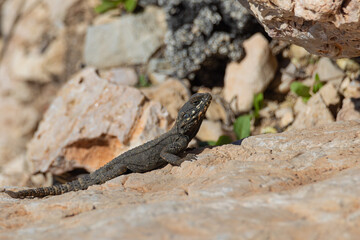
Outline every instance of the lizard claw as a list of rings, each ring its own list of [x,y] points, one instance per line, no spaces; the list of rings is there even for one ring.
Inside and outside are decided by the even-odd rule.
[[[182,158],[185,160],[183,161],[188,161],[193,162],[197,160],[197,158],[196,154],[190,154],[192,153],[188,154],[187,153],[186,157]]]

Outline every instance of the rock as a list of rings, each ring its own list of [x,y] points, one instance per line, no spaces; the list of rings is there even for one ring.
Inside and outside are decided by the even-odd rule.
[[[318,63],[316,69],[314,73],[313,79],[315,78],[315,74],[318,74],[321,81],[333,83],[337,89],[339,87],[342,81],[345,76],[344,72],[340,69],[334,64],[332,62],[329,58],[321,58]]]
[[[0,76],[0,166],[8,161],[15,160],[25,154],[26,144],[35,130],[43,112],[47,109],[54,96],[67,77],[75,72],[77,62],[81,57],[82,45],[81,36],[85,33],[80,26],[88,24],[92,18],[93,9],[89,0],[71,0],[64,2],[57,0],[52,1],[46,0],[31,0],[27,1],[16,0],[12,1],[1,1],[1,34],[3,47],[1,53]]]
[[[296,80],[296,76],[295,75],[297,70],[296,66],[292,63],[289,63],[282,72],[281,78],[281,82],[277,89],[280,93],[286,93],[290,91],[290,86],[293,81]]]
[[[288,129],[303,129],[313,127],[315,127],[334,122],[334,118],[330,111],[326,106],[324,102],[319,93],[313,95],[304,107],[300,108],[300,110],[295,110],[295,112],[299,111],[293,123]],[[297,107],[295,104],[295,108],[299,109],[299,103]]]
[[[221,135],[224,135],[224,132],[222,131],[221,122],[219,121],[213,122],[215,121],[210,121],[206,119],[204,119],[202,124],[197,135],[196,136],[199,140],[204,141],[217,141]]]
[[[356,120],[360,119],[360,98],[345,98],[343,101],[343,103],[342,107],[338,113],[336,117],[336,121],[343,121]]]
[[[143,64],[147,62],[151,55],[163,44],[166,27],[165,16],[163,11],[156,7],[147,7],[144,12],[136,15],[128,14],[120,17],[119,19],[107,24],[92,26],[89,27],[87,31],[85,44],[84,57],[86,64],[100,68],[105,68],[123,65]]]
[[[232,62],[228,64],[225,75],[224,84],[224,94],[225,100],[231,103],[231,107],[236,113],[249,111],[251,109],[254,95],[263,91],[264,91],[275,75],[277,67],[277,63],[276,59],[272,54],[267,41],[259,32],[244,42],[244,47],[247,54],[245,58],[240,63]]]
[[[301,0],[289,1],[285,1],[251,0],[249,1],[239,0],[250,9],[258,20],[264,27],[267,33],[273,38],[281,40],[288,41],[303,47],[311,53],[334,58],[360,56],[360,50],[358,46],[360,43],[359,33],[360,26],[359,15],[360,1],[327,0],[323,1],[305,1]]]
[[[192,79],[196,77],[211,86],[214,83],[223,78],[223,70],[227,61],[239,61],[244,55],[242,41],[250,36],[254,33],[260,30],[259,25],[251,14],[236,0],[229,0],[225,1],[217,0],[175,0],[173,1],[163,1],[164,7],[166,13],[168,26],[168,31],[165,38],[166,43],[165,56],[171,62],[174,69],[174,75],[178,78],[187,78]]]
[[[37,112],[33,107],[29,106],[24,106],[14,99],[9,97],[0,97],[0,141],[0,166],[1,166],[20,155],[24,154],[26,148],[26,144],[32,134],[35,130],[40,117]]]
[[[147,73],[151,83],[156,84],[160,84],[166,81],[171,74],[172,74],[173,70],[171,66],[171,63],[165,59],[160,59],[154,58],[149,61],[147,68]]]
[[[115,83],[117,85],[122,85],[135,86],[138,82],[138,77],[134,69],[132,68],[112,68],[114,69],[106,70],[100,70],[99,73],[101,78],[104,78],[111,82]]]
[[[183,105],[190,97],[190,92],[184,84],[179,80],[170,78],[162,84],[155,86],[146,88],[142,88],[141,91],[150,99],[154,101],[160,102],[162,106],[164,106],[170,114],[172,119],[176,119],[178,112]]]
[[[298,62],[304,59],[304,58],[308,58],[310,55],[310,53],[304,49],[304,48],[294,44],[291,44],[289,50],[288,56],[289,58],[293,58],[297,60]]]
[[[344,96],[346,98],[360,98],[360,82],[356,80],[352,80],[348,77],[346,77],[342,83],[340,87],[340,91]]]
[[[336,63],[339,67],[339,68],[343,70],[343,71],[356,72],[360,70],[360,64],[355,61],[351,59],[345,58],[341,58],[343,59],[338,59],[337,58]]]
[[[280,119],[280,124],[279,124],[281,128],[285,128],[286,127],[294,121],[294,116],[293,111],[291,107],[286,107],[288,108],[282,108],[277,110],[275,113],[276,118]]]
[[[213,121],[217,121],[221,120],[224,124],[229,125],[231,120],[230,109],[228,109],[225,107],[226,103],[224,99],[221,97],[215,94],[212,94],[213,99],[206,113],[206,118],[209,120]]]
[[[185,162],[179,167],[166,166],[165,168],[142,174],[131,174],[118,177],[102,185],[91,187],[87,190],[41,199],[12,199],[4,193],[0,193],[0,239],[28,239],[31,232],[31,238],[40,240],[45,239],[165,239],[358,239],[360,180],[359,157],[360,121],[332,123],[324,126],[275,134],[266,134],[245,139],[240,146],[233,144],[202,150],[196,162]]]
[[[158,103],[147,100],[137,89],[110,82],[99,77],[93,68],[84,70],[75,76],[62,88],[45,115],[36,133],[28,145],[27,157],[30,164],[32,172],[50,172],[57,175],[78,168],[83,168],[89,171],[93,171],[111,160],[119,154],[156,137],[169,129],[168,113]]]
[[[319,94],[320,94],[323,100],[327,107],[328,107],[331,105],[336,105],[340,103],[340,97],[335,87],[332,83],[327,83],[319,90]]]

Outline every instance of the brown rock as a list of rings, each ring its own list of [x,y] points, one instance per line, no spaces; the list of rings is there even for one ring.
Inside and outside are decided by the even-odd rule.
[[[173,119],[176,119],[178,111],[182,106],[190,97],[190,92],[186,86],[181,81],[176,79],[171,78],[163,83],[155,86],[146,88],[142,88],[141,90],[149,99],[160,102],[162,106],[165,106],[168,111]]]
[[[246,138],[241,145],[229,145],[203,150],[196,162],[185,162],[179,167],[168,167],[143,174],[132,174],[119,177],[99,186],[93,186],[85,191],[71,192],[63,195],[41,199],[13,199],[0,192],[0,239],[27,239],[30,235],[34,239],[139,239],[213,239],[217,238],[240,239],[357,239],[359,235],[360,174],[359,163],[360,122],[354,121],[328,124],[324,126],[275,134],[269,134]]]
[[[334,118],[330,111],[326,106],[324,102],[319,93],[312,96],[305,106],[299,107],[300,103],[295,105],[295,112],[298,112],[294,122],[289,128],[292,129],[301,129],[319,126],[325,124],[329,123],[334,122]]]
[[[277,68],[277,63],[276,59],[272,54],[267,41],[264,36],[258,33],[253,36],[244,42],[244,47],[246,52],[246,56],[240,63],[232,62],[227,65],[224,82],[224,99],[230,103],[233,110],[238,113],[251,110],[254,94],[262,92],[268,85],[274,76]]]
[[[360,5],[360,1],[327,0],[321,1],[305,0],[297,0],[293,1],[287,0],[251,0],[249,1],[239,0],[243,3],[251,10],[258,20],[264,27],[268,34],[273,38],[291,42],[301,46],[311,53],[331,57],[354,57],[360,55],[360,51],[359,47],[360,41],[359,35],[360,31],[359,11]]]
[[[165,132],[169,126],[167,112],[161,108],[160,104],[148,101],[137,89],[115,84],[99,77],[93,69],[86,69],[67,82],[61,90],[45,115],[37,131],[28,146],[28,159],[32,166],[33,172],[50,172],[54,174],[60,174],[75,168],[84,168],[89,171],[93,171],[112,159],[120,153],[151,139]]]
[[[360,98],[346,98],[343,100],[343,104],[342,107],[338,113],[336,119],[336,121],[341,121],[356,120],[360,119]]]

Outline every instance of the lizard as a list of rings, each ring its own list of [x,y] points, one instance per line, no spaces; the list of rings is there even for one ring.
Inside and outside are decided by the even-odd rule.
[[[116,157],[112,160],[92,173],[82,176],[75,180],[67,183],[48,187],[32,188],[18,191],[2,190],[13,198],[38,197],[40,198],[51,195],[58,195],[72,191],[86,190],[89,186],[102,184],[121,175],[128,173],[142,173],[161,168],[168,164],[179,166],[185,159],[177,156],[186,149],[189,143],[196,135],[205,116],[205,114],[211,102],[212,98],[211,94],[207,93],[196,93],[190,97],[189,101],[184,104],[179,111],[174,126],[167,132],[152,140],[130,150]]]

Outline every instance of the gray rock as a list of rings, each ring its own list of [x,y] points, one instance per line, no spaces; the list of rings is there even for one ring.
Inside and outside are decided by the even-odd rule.
[[[329,82],[333,83],[337,89],[340,85],[342,81],[345,76],[344,72],[331,61],[331,59],[327,58],[321,58],[318,63],[317,67],[314,73],[315,77],[315,74],[318,74],[321,81]]]
[[[92,26],[88,28],[85,45],[84,57],[86,64],[100,68],[114,67],[114,66],[134,64],[141,64],[146,63],[151,55],[163,44],[166,28],[165,15],[162,9],[155,7],[147,7],[144,12],[137,15],[127,14],[112,22],[107,24]]]

